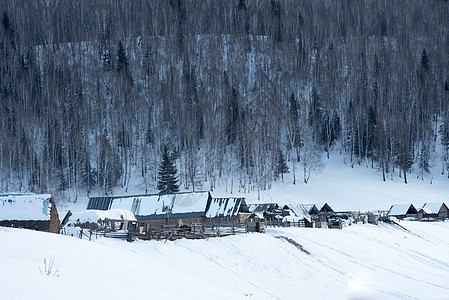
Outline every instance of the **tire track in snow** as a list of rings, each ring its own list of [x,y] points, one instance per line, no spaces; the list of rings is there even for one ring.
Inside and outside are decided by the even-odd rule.
[[[215,260],[209,257],[203,253],[197,250],[195,250],[184,245],[178,244],[178,246],[179,246],[186,249],[191,252],[195,253],[201,257],[202,257],[223,269],[228,271],[257,289],[263,292],[268,295],[274,299],[282,300],[283,299],[279,297],[274,295],[245,278],[240,275],[235,271],[219,263]]]
[[[449,295],[449,285],[440,285],[435,283],[410,276],[403,273],[397,272],[381,266],[382,265],[375,264],[372,266],[360,262],[354,259],[351,255],[330,246],[326,244],[320,243],[305,237],[300,237],[303,239],[316,245],[321,247],[332,251],[342,255],[347,258],[348,262],[360,267],[371,271],[375,273],[381,270],[395,275],[403,278],[409,280],[415,281],[422,284],[423,283],[429,286],[435,287],[440,289],[447,290]],[[392,296],[403,298],[406,295],[399,294],[395,292],[390,291],[386,291],[376,286],[365,283],[364,286],[373,290],[377,292]],[[317,261],[321,263],[322,265],[331,269],[343,275],[348,276],[350,275],[349,272],[345,272],[330,265],[326,262],[318,258],[317,257]],[[411,256],[418,261],[422,263],[422,259],[416,255],[406,255]],[[364,236],[357,233],[354,235],[358,235],[370,241],[373,241]],[[382,239],[377,241],[377,243],[383,243]],[[398,251],[399,253],[403,255],[402,251]],[[328,257],[333,255],[329,254]]]

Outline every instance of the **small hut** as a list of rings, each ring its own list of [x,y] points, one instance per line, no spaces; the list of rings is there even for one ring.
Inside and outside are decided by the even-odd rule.
[[[246,220],[248,228],[248,232],[256,232],[263,233],[265,232],[265,228],[264,217],[262,214],[258,213],[252,213]]]
[[[448,212],[449,210],[445,203],[441,202],[437,202],[439,203],[425,203],[421,209],[419,209],[418,214],[418,218],[419,220],[426,219],[430,220],[431,219],[438,219],[443,220],[447,218],[448,218]]]
[[[390,217],[392,216],[397,218],[399,219],[403,219],[407,217],[412,218],[417,218],[417,211],[413,204],[394,204],[396,205],[392,205],[387,215]]]
[[[60,222],[58,213],[53,195],[49,194],[0,194],[0,226],[21,228],[58,233],[60,232]]]

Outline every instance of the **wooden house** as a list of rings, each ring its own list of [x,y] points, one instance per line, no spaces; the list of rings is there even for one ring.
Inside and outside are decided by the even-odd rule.
[[[60,233],[60,222],[58,213],[53,195],[49,194],[0,194],[0,226],[22,228],[55,233]]]
[[[443,220],[447,218],[448,218],[448,208],[445,203],[441,202],[437,202],[439,203],[425,203],[422,208],[421,207],[418,211],[418,219],[422,220],[423,219],[438,219]]]
[[[413,218],[417,218],[417,211],[413,204],[394,204],[396,205],[392,205],[387,215],[389,217],[395,217],[399,219],[403,219],[407,217]]]
[[[263,233],[265,232],[265,228],[264,217],[261,213],[251,213],[247,219],[246,221],[248,230],[248,232],[256,232]]]
[[[277,203],[264,203],[260,204],[251,204],[248,206],[250,214],[251,213],[255,213],[262,214],[265,220],[270,221],[277,221],[282,219],[283,215],[282,210]]]
[[[288,204],[290,205],[285,205],[283,208],[286,215],[283,219],[283,223],[287,222],[291,222],[300,223],[305,227],[313,227],[313,223],[312,218],[309,212],[309,211],[313,211],[313,212],[317,211],[315,205],[311,206],[310,205],[306,206],[302,204]]]

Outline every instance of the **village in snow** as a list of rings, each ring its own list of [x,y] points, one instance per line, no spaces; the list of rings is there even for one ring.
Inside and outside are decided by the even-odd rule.
[[[327,190],[333,190],[335,196],[326,202],[308,203],[293,202],[299,196],[324,200],[327,192],[321,193],[318,185],[300,186],[306,190],[296,195],[292,188],[279,185],[282,191],[275,189],[268,194],[258,195],[254,194],[225,196],[226,191],[182,192],[174,194],[132,194],[119,196],[93,196],[78,204],[63,203],[50,194],[13,193],[0,195],[0,239],[5,246],[0,252],[0,263],[7,272],[1,272],[0,279],[4,286],[2,293],[10,299],[55,299],[66,292],[68,299],[104,297],[115,299],[149,294],[160,299],[318,299],[332,295],[337,299],[448,299],[449,285],[446,280],[449,274],[449,243],[445,237],[449,232],[448,209],[444,199],[445,183],[436,181],[433,185],[417,183],[409,204],[403,195],[408,193],[404,184],[391,182],[385,185],[384,193],[396,190],[396,195],[385,194],[377,189],[381,182],[369,181],[374,175],[359,168],[356,175],[350,175],[354,186],[343,186],[344,178],[333,176],[335,172],[345,172],[331,164],[319,177],[328,182]],[[386,202],[369,200],[375,189],[381,198],[391,197],[398,200],[385,209]],[[355,206],[353,197],[342,199],[350,190],[358,198],[360,192],[367,193],[366,200]],[[439,201],[416,201],[426,195]],[[278,202],[263,202],[266,197],[283,200]],[[52,290],[42,289],[41,285],[50,285]],[[19,288],[24,283],[30,288]],[[436,189],[424,189],[431,186]]]
[[[449,300],[449,0],[378,1],[374,0],[69,0],[0,0],[0,300],[180,299],[193,300],[311,300],[334,299],[357,300]]]

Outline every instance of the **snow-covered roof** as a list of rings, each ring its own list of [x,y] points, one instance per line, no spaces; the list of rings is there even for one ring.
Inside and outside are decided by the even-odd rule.
[[[309,214],[314,213],[318,213],[319,211],[319,210],[315,204],[302,204],[305,209],[306,209]]]
[[[264,203],[260,204],[249,204],[248,206],[249,212],[254,213],[252,212],[263,213],[278,208],[278,204],[274,203]]]
[[[85,223],[88,222],[93,223],[97,223],[100,219],[104,221],[105,219],[114,220],[120,220],[137,221],[136,217],[131,211],[124,209],[113,209],[109,210],[87,210],[75,213],[71,215],[67,224]]]
[[[423,209],[424,209],[426,213],[433,214],[438,214],[441,208],[441,207],[445,205],[443,202],[438,202],[434,203],[425,203],[422,208]]]
[[[189,193],[182,193],[162,195],[144,195],[134,196],[112,197],[102,197],[92,198],[89,200],[88,209],[97,209],[104,210],[118,208],[130,210],[132,212],[139,218],[158,218],[163,215],[195,216],[193,215],[204,216],[210,196],[209,192],[193,192]]]
[[[206,213],[206,217],[210,218],[219,217],[232,217],[237,215],[239,211],[241,204],[245,202],[244,198],[213,198],[210,203],[210,205]]]
[[[418,212],[422,212],[426,214],[433,214],[432,210],[424,207],[418,210],[420,211]]]
[[[319,212],[334,212],[333,210],[328,203],[317,203],[315,204]]]
[[[389,216],[397,216],[411,214],[416,214],[417,212],[415,208],[412,204],[394,204],[396,205],[392,205],[388,213]]]
[[[45,221],[50,220],[51,198],[51,194],[0,194],[0,220],[26,220]]]
[[[294,215],[296,217],[302,220],[302,219],[306,219],[311,222],[311,218],[309,213],[305,206],[302,204],[290,204],[286,206],[288,206]]]

